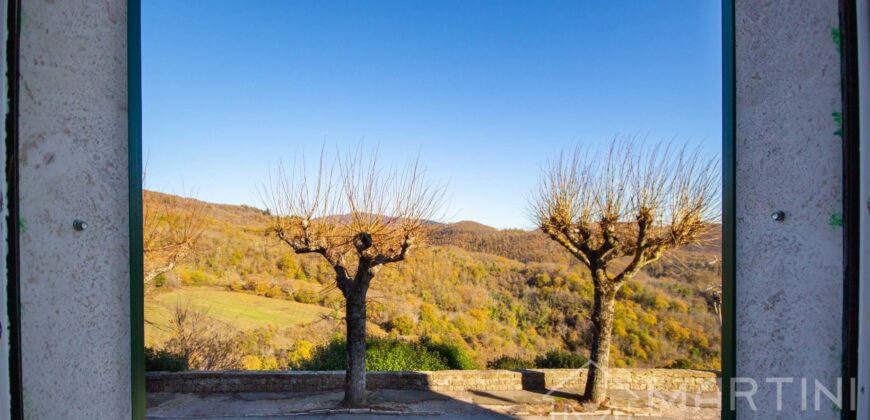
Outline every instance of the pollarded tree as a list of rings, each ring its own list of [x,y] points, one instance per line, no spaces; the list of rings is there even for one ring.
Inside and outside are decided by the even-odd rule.
[[[330,162],[322,152],[317,172],[311,175],[307,174],[304,162],[289,173],[280,168],[267,193],[267,205],[274,216],[270,231],[298,254],[312,253],[321,255],[334,269],[336,286],[342,293],[346,302],[345,312],[347,343],[347,363],[344,405],[355,407],[365,405],[366,296],[371,282],[382,266],[404,260],[411,249],[425,242],[430,223],[440,209],[444,195],[444,189],[428,182],[416,159],[403,168],[382,170],[378,165],[376,156],[366,159],[360,150],[352,155]]]
[[[703,159],[699,153],[657,144],[646,148],[629,140],[614,140],[604,153],[593,153],[579,148],[570,153],[562,153],[544,168],[539,187],[532,201],[535,221],[538,227],[590,270],[594,288],[592,323],[594,328],[589,371],[583,398],[588,405],[597,406],[606,398],[607,372],[617,291],[645,266],[658,260],[670,250],[685,245],[699,242],[718,218],[718,160]]]

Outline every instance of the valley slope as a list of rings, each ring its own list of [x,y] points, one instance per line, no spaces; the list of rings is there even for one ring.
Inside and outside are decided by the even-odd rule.
[[[467,348],[481,365],[502,355],[529,358],[555,348],[587,354],[591,335],[592,286],[588,271],[539,231],[501,230],[466,220],[456,223],[434,224],[428,247],[416,249],[406,261],[385,267],[372,282],[368,312],[371,334],[449,341]],[[146,288],[146,343],[159,348],[167,338],[175,305],[186,305],[208,313],[208,318],[230,330],[268,332],[269,340],[266,352],[281,358],[292,349],[321,343],[342,332],[342,297],[334,287],[331,267],[316,255],[295,255],[288,247],[265,234],[270,215],[254,207],[211,204],[150,191],[145,193],[145,204],[178,210],[199,205],[203,234],[190,258],[156,280],[157,287]],[[719,322],[713,306],[713,295],[719,284],[719,229],[700,246],[687,247],[644,271],[621,289],[617,305],[611,361],[614,366],[659,367],[671,366],[719,369]]]

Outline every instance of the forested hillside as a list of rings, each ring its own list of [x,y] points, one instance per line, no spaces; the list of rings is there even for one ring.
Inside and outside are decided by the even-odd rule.
[[[371,334],[450,343],[467,349],[481,367],[502,356],[531,359],[555,348],[587,355],[591,324],[592,286],[588,271],[539,231],[499,230],[474,222],[465,221],[451,224],[433,224],[429,246],[414,250],[407,261],[384,267],[372,284],[368,314]],[[200,314],[196,322],[242,343],[241,366],[250,369],[283,367],[310,356],[312,347],[342,333],[342,295],[334,288],[332,268],[316,255],[296,255],[286,246],[266,234],[269,215],[253,207],[193,203],[200,208],[202,234],[188,257],[146,287],[146,343],[158,349],[178,335],[178,308],[185,305]],[[710,234],[706,245],[689,247],[654,265],[622,288],[617,305],[611,361],[614,366],[719,368],[719,321],[714,308],[714,297],[719,285],[719,230]],[[170,209],[163,217],[172,223],[171,208],[191,208],[191,200],[146,191],[145,204]]]

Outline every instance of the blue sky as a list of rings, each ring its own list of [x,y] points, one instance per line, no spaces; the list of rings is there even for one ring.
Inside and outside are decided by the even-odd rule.
[[[691,0],[580,1],[430,0],[405,1],[257,0],[148,0],[143,2],[143,43],[144,153],[147,165],[146,188],[173,193],[186,193],[206,201],[260,206],[256,187],[267,180],[269,167],[302,153],[316,155],[322,146],[378,148],[380,162],[399,164],[419,154],[431,178],[448,184],[448,213],[451,221],[474,220],[498,227],[529,227],[527,199],[547,158],[576,143],[600,148],[615,136],[639,136],[654,140],[669,139],[700,145],[706,152],[718,155],[721,143],[721,32],[719,2]]]

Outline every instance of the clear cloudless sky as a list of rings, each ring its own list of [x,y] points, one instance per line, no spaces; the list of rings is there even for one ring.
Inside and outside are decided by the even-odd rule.
[[[624,0],[522,1],[492,0],[382,0],[360,1],[306,0],[148,0],[143,2],[143,38],[144,156],[147,167],[146,188],[195,197],[212,202],[262,206],[256,192],[278,161],[292,162],[296,155],[317,156],[321,147],[378,149],[382,164],[399,164],[419,155],[431,178],[448,184],[448,221],[472,220],[502,228],[529,227],[528,198],[547,159],[563,149],[579,144],[602,148],[614,135],[694,143],[713,156],[721,149],[721,31],[719,2],[696,0]]]

